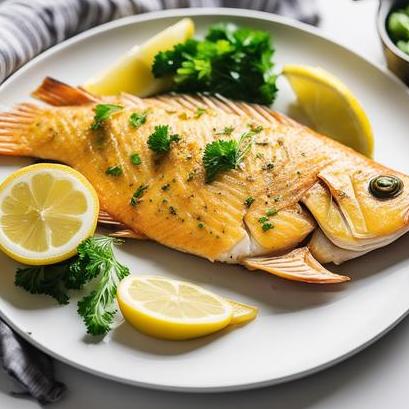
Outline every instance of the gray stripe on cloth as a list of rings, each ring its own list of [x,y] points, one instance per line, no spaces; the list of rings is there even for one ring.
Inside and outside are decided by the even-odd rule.
[[[2,40],[0,50],[0,83],[16,70],[41,52],[53,45],[87,29],[106,22],[130,15],[169,8],[192,7],[225,7],[263,10],[288,16],[310,24],[318,24],[318,18],[314,0],[34,0],[7,0],[0,4],[0,39]]]

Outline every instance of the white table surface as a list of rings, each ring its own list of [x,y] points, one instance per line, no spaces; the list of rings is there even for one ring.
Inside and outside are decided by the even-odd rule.
[[[271,408],[284,409],[403,409],[409,407],[409,320],[407,319],[381,340],[361,353],[334,367],[304,379],[273,387],[250,391],[218,394],[188,394],[161,392],[127,386],[95,377],[60,363],[56,363],[57,377],[68,385],[68,391],[64,399],[51,407],[58,409],[112,409],[116,408],[127,409],[133,408],[150,409],[196,409],[213,408],[238,409],[251,407],[257,409]],[[322,16],[321,28],[331,37],[337,39],[373,61],[383,65],[382,53],[375,29],[375,19],[377,0],[368,0],[355,3],[350,0],[318,0]],[[18,389],[0,370],[0,409],[29,409],[40,408],[39,404],[30,400],[11,396],[9,391]]]

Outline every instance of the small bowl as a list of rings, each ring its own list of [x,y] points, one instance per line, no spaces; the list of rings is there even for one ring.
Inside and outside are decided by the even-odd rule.
[[[400,50],[393,42],[389,36],[386,26],[387,24],[387,20],[391,12],[395,10],[409,5],[409,0],[380,0],[380,2],[377,19],[377,26],[379,35],[381,39],[388,68],[400,78],[409,86],[409,55]]]

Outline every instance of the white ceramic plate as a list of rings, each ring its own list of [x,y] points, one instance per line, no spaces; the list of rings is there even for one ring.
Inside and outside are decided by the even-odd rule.
[[[75,302],[61,307],[45,296],[31,296],[13,285],[16,264],[0,255],[2,270],[0,276],[0,313],[18,332],[35,345],[61,360],[98,375],[133,384],[162,389],[186,391],[212,391],[242,389],[277,383],[296,378],[329,366],[360,350],[381,336],[403,318],[409,309],[409,235],[388,247],[336,268],[354,277],[351,282],[342,286],[320,286],[297,284],[234,266],[215,264],[150,243],[128,241],[118,252],[119,258],[137,274],[159,274],[193,281],[222,295],[260,306],[259,319],[244,327],[189,342],[166,342],[147,337],[123,324],[102,342],[97,343],[85,335],[84,327],[76,312]],[[282,18],[258,12],[222,9],[192,9],[154,13],[120,20],[89,31],[50,50],[28,64],[0,88],[0,104],[7,107],[24,100],[46,75],[74,84],[79,84],[136,43],[141,42],[183,16],[193,16],[200,34],[211,24],[222,21],[231,21],[267,30],[275,37],[277,63],[300,63],[318,65],[336,74],[349,86],[362,102],[371,119],[376,136],[376,159],[409,174],[407,122],[409,111],[409,94],[402,84],[394,78],[350,51],[323,37],[315,30]],[[276,109],[286,112],[294,97],[283,80]],[[0,158],[0,178],[29,161]]]

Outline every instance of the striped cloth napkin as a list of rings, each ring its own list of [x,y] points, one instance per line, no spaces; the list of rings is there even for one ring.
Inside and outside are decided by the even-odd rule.
[[[0,83],[24,64],[46,49],[72,36],[97,25],[126,16],[164,9],[194,7],[229,7],[259,10],[280,14],[314,25],[318,24],[319,18],[315,5],[315,0],[4,0],[0,0]],[[17,381],[23,390],[23,394],[30,395],[42,403],[59,401],[66,387],[54,379],[52,359],[31,346],[12,331],[5,323],[0,320],[0,360],[6,372]]]

